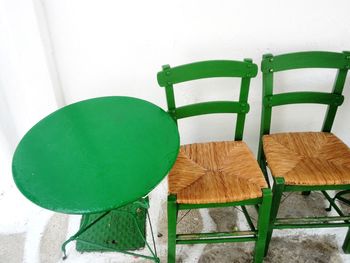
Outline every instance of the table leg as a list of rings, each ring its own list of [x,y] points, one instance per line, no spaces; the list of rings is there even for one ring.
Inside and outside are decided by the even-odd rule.
[[[141,227],[135,215],[132,211],[126,211],[117,209],[112,211],[117,211],[118,213],[122,213],[127,214],[131,216],[130,220],[133,221],[136,226],[136,230],[145,244],[151,255],[147,256],[129,251],[116,249],[89,241],[82,238],[81,235],[91,227],[111,212],[112,210],[104,213],[91,222],[89,224],[89,214],[83,216],[83,220],[79,229],[76,233],[63,243],[61,248],[64,255],[63,259],[67,259],[66,250],[66,246],[70,241],[78,240],[83,243],[97,247],[97,248],[106,249],[130,255],[137,256],[154,261],[154,262],[159,263],[160,261],[158,257],[156,248],[154,235],[151,220],[149,214],[147,210],[149,208],[148,197],[135,202],[138,206],[146,209],[146,214],[147,220],[149,225],[152,238],[153,246],[152,250],[152,245],[148,243],[144,235],[142,229],[145,227]]]
[[[152,260],[157,263],[161,262],[157,255],[156,247],[155,242],[152,225],[148,211],[146,211],[148,222],[149,224],[152,237],[152,240],[154,252],[152,249],[149,243],[147,242],[146,238],[143,234],[136,218],[134,214],[130,212],[126,211],[118,211],[121,213],[128,213],[132,217],[134,222],[141,237],[145,243],[145,244],[152,256],[148,256],[131,252],[127,251],[114,250],[121,253],[123,253],[133,255],[148,259]]]
[[[61,249],[64,255],[63,258],[64,261],[67,257],[66,252],[66,245],[70,242],[77,239],[78,237],[92,226],[95,224],[108,214],[111,212],[109,211],[108,211],[104,213],[99,217],[89,224],[88,223],[89,215],[87,214],[84,218],[84,220],[81,226],[77,232],[62,244]]]

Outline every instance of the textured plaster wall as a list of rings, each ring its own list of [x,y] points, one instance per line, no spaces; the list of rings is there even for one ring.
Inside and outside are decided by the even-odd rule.
[[[67,1],[45,0],[45,4],[59,73],[65,98],[68,103],[96,96],[113,95],[126,95],[144,98],[165,108],[164,91],[157,85],[156,74],[163,64],[177,65],[199,60],[216,59],[234,59],[241,60],[246,57],[250,57],[259,65],[263,53],[276,54],[307,50],[320,50],[341,51],[350,49],[350,24],[348,20],[349,1],[280,1],[276,0],[258,1],[184,1],[164,1],[160,0],[144,1]],[[233,124],[231,115],[217,115],[200,117],[180,122],[182,143],[197,141],[232,139]],[[196,101],[237,98],[238,94],[238,81],[222,80],[198,81],[178,86],[176,90],[179,105]],[[321,126],[325,106],[305,105],[298,109],[294,105],[275,110],[273,125],[274,130],[318,130]],[[324,91],[331,90],[335,72],[324,70],[310,70],[304,73],[298,70],[277,76],[276,85],[280,90],[320,89]],[[261,73],[252,82],[250,95],[251,111],[248,116],[245,137],[252,149],[256,150],[259,130],[261,95]],[[350,100],[346,100],[335,123],[335,130],[346,142],[350,143],[350,137],[346,132],[350,127],[347,115],[350,109]],[[350,97],[349,80],[344,95]]]

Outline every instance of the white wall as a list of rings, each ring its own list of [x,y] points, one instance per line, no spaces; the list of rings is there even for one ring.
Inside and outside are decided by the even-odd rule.
[[[0,176],[0,210],[3,211],[0,224],[0,234],[4,232],[23,232],[26,227],[28,216],[37,214],[38,208],[21,195],[16,188],[12,180],[11,167],[12,155],[17,144],[26,131],[39,120],[57,108],[57,104],[53,89],[53,83],[47,61],[46,51],[39,28],[35,7],[31,1],[21,0],[2,0],[0,4],[0,123],[0,161],[1,165]]]
[[[171,1],[161,0],[139,1],[91,0],[0,0],[0,74],[1,126],[0,135],[3,158],[7,171],[3,173],[7,182],[12,182],[10,171],[12,153],[19,140],[30,127],[47,114],[65,104],[97,96],[114,95],[129,95],[149,100],[165,108],[164,90],[157,85],[156,74],[163,64],[177,65],[199,60],[218,59],[242,59],[249,56],[259,65],[262,54],[270,52],[276,54],[306,50],[324,50],[335,51],[350,50],[350,33],[349,10],[350,4],[349,0],[291,1],[268,0],[264,1],[231,1],[186,0]],[[234,117],[230,115],[210,115],[180,121],[181,143],[231,139],[234,131]],[[238,80],[212,79],[180,85],[175,89],[179,105],[205,100],[234,98],[238,96]],[[325,107],[317,105],[294,105],[274,110],[273,130],[320,130]],[[306,87],[311,90],[320,89],[326,91],[331,89],[335,71],[311,70],[300,74],[300,70],[281,74],[276,77],[276,85],[282,89],[298,90]],[[245,139],[256,152],[259,131],[261,102],[261,72],[256,78],[252,80],[250,96],[251,110],[246,120]],[[350,109],[350,99],[346,99],[335,120],[334,131],[350,145],[348,113]],[[350,82],[348,77],[344,93],[346,98],[350,98]]]
[[[259,65],[262,54],[271,52],[275,54],[305,50],[320,50],[341,51],[350,49],[350,31],[349,12],[350,4],[349,0],[333,1],[280,1],[276,0],[258,1],[209,1],[205,0],[187,1],[183,0],[177,1],[154,0],[148,1],[121,1],[105,0],[93,1],[45,0],[45,4],[56,58],[65,98],[68,103],[91,97],[107,95],[128,95],[143,98],[165,107],[164,91],[156,84],[156,74],[163,64],[177,65],[198,60],[217,59],[242,59],[249,56]],[[180,122],[182,142],[203,141],[212,139],[219,140],[232,138],[233,129],[232,116],[206,116]],[[193,89],[182,87],[176,90],[180,103],[210,99],[230,98],[231,94],[237,95],[238,86],[232,89],[237,82],[220,81],[224,87],[219,89],[216,81],[189,83]],[[323,106],[304,106],[295,114],[292,106],[282,110],[289,119],[276,116],[274,126],[276,130],[287,129],[316,130],[321,127],[323,117],[319,113]],[[285,75],[278,83],[284,88],[300,89],[306,86],[314,89],[331,90],[334,72],[322,72],[312,71],[307,74]],[[250,97],[251,111],[247,118],[246,139],[254,151],[256,150],[260,117],[261,87],[261,73],[252,81]],[[335,131],[350,145],[350,135],[345,132],[350,128],[346,113],[350,110],[350,101],[346,100],[335,123]],[[350,87],[348,81],[345,95],[350,96]],[[293,81],[292,85],[285,85],[286,80]]]

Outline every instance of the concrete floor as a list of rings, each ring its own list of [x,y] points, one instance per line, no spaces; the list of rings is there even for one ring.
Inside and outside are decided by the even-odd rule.
[[[8,234],[0,234],[0,263],[39,262],[44,263],[69,262],[101,262],[106,263],[129,262],[150,262],[131,256],[125,256],[118,253],[80,253],[75,250],[74,243],[68,246],[68,259],[63,262],[60,247],[65,239],[76,231],[79,225],[79,216],[71,216],[55,213],[51,213],[44,227],[38,233],[38,238],[31,237],[28,232]],[[265,260],[266,263],[302,262],[333,263],[350,262],[350,256],[343,254],[341,247],[347,229],[291,230],[275,231],[268,254]],[[220,231],[229,231],[234,229],[247,227],[243,215],[239,209],[230,208],[210,209],[191,210],[188,214],[180,213],[178,228],[179,232]],[[253,253],[253,243],[232,243],[230,244],[222,244],[179,246],[177,250],[177,262],[198,262],[202,263],[217,262],[235,262],[240,263],[251,262]],[[307,197],[294,193],[286,197],[278,215],[285,217],[307,215],[326,215],[327,213],[324,209],[325,203],[321,194],[316,192]],[[166,214],[166,203],[164,199],[155,198],[151,197],[151,215],[155,225],[157,248],[162,262],[166,262],[166,245],[167,241]],[[161,187],[153,196],[157,196],[165,190]],[[37,240],[40,244],[31,246]],[[253,208],[250,213],[255,217]],[[350,208],[343,206],[349,212]]]

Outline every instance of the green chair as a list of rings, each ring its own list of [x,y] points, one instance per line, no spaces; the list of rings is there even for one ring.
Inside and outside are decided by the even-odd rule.
[[[266,164],[272,173],[273,185],[272,189],[273,197],[271,213],[265,252],[267,253],[269,243],[274,229],[309,228],[350,227],[350,216],[346,216],[332,199],[326,190],[350,190],[350,150],[341,140],[330,132],[334,121],[338,106],[342,105],[344,98],[342,93],[348,70],[350,66],[350,52],[337,53],[333,52],[300,52],[275,56],[268,54],[263,56],[261,67],[263,75],[263,96],[260,141],[258,156],[258,161],[267,179]],[[301,103],[314,103],[328,105],[327,110],[321,132],[295,132],[270,134],[270,127],[273,107],[289,104],[298,104]],[[336,69],[338,73],[331,93],[305,91],[299,92],[273,93],[274,85],[273,79],[275,73],[288,70],[306,68],[323,68]],[[340,216],[293,218],[277,218],[277,215],[283,192],[297,192],[301,191],[306,196],[312,191],[321,191],[330,204]],[[348,233],[342,249],[346,252],[350,253],[350,232]]]
[[[217,113],[237,113],[237,120],[234,141],[198,143],[181,146],[178,158],[168,177],[169,186],[168,205],[168,262],[175,262],[176,254],[176,245],[207,243],[237,242],[256,241],[254,262],[262,262],[265,244],[272,197],[271,192],[257,163],[247,145],[242,141],[245,118],[246,113],[250,110],[247,102],[250,80],[257,75],[257,66],[248,59],[242,61],[206,61],[183,65],[177,67],[163,66],[163,70],[157,74],[158,83],[161,87],[165,87],[168,111],[176,122],[180,119],[199,115]],[[182,234],[176,233],[178,211],[193,209],[219,207],[226,207],[229,206],[241,206],[250,227],[249,231],[239,231],[215,233],[200,233]],[[214,101],[176,107],[173,88],[174,84],[200,79],[226,77],[241,78],[239,101]],[[245,207],[247,205],[256,205],[259,209],[258,223],[256,229]]]

